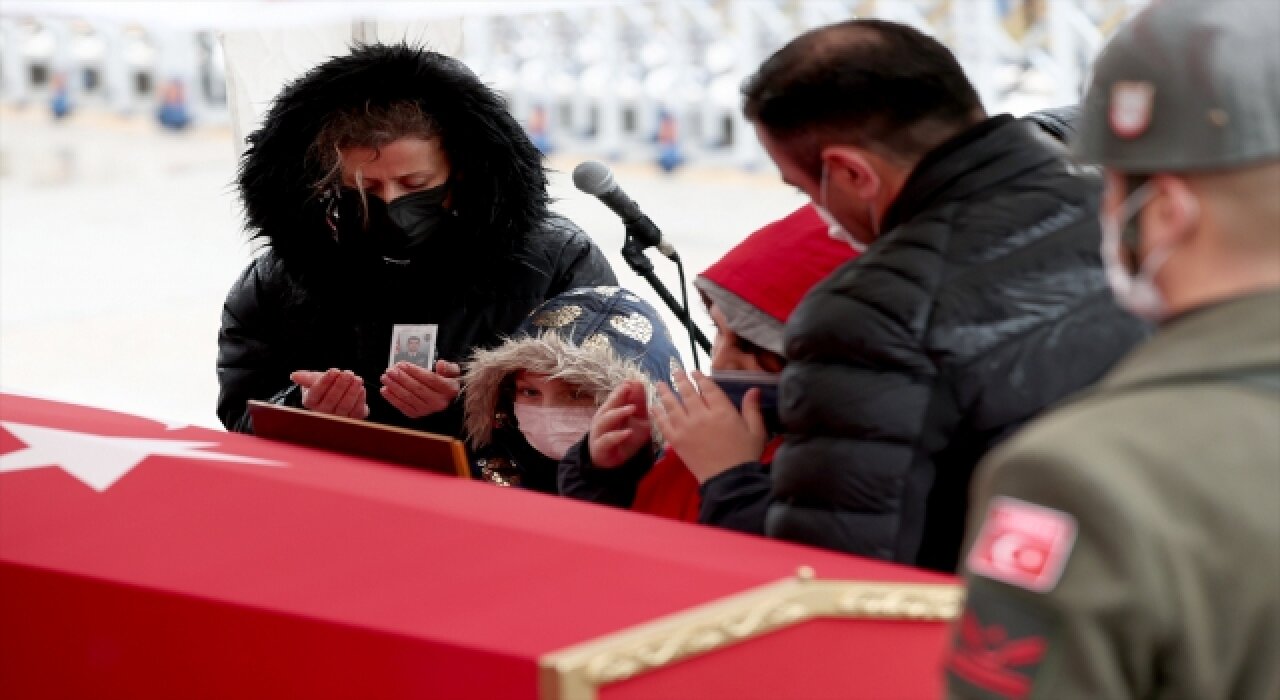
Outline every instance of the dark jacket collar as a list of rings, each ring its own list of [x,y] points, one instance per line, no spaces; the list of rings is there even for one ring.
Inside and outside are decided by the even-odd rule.
[[[963,198],[1062,156],[1036,126],[1003,113],[987,119],[956,135],[927,154],[912,171],[898,196],[887,212],[881,228],[886,234],[932,207],[945,202]]]

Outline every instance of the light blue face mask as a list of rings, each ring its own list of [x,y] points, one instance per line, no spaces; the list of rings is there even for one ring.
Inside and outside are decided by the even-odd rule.
[[[1167,315],[1167,303],[1155,282],[1155,276],[1168,259],[1171,251],[1166,248],[1154,250],[1142,260],[1136,273],[1132,272],[1123,257],[1123,249],[1128,242],[1131,257],[1137,258],[1140,234],[1133,220],[1155,196],[1149,181],[1128,195],[1114,217],[1104,211],[1101,216],[1102,240],[1101,253],[1109,284],[1119,305],[1137,316],[1148,320],[1159,321]],[[1133,240],[1126,241],[1126,232],[1129,226],[1134,226],[1128,237]]]
[[[867,244],[859,240],[846,230],[842,225],[826,207],[827,197],[828,167],[825,161],[822,167],[820,186],[820,201],[814,204],[815,209],[828,226],[828,234],[830,238],[850,245],[854,251],[860,254],[867,248]]]
[[[513,407],[519,429],[530,446],[547,457],[557,461],[563,459],[571,447],[579,441],[590,429],[591,421],[598,408],[594,406],[538,406],[516,402]]]

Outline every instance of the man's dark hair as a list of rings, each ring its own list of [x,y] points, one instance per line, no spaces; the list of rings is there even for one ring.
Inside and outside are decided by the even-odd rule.
[[[769,57],[743,87],[745,117],[759,125],[816,179],[821,167],[821,148],[834,144],[848,144],[870,149],[901,162],[912,163],[946,139],[985,116],[979,96],[952,53],[938,41],[906,25],[880,20],[858,19],[819,28],[799,36]]]

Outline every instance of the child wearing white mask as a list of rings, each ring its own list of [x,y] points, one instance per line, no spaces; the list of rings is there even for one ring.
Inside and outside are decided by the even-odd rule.
[[[465,426],[475,478],[556,494],[557,466],[568,450],[586,434],[595,412],[614,388],[630,380],[642,381],[653,398],[656,382],[668,382],[682,367],[671,336],[655,309],[632,293],[616,287],[571,289],[536,308],[508,340],[496,348],[477,351],[467,364],[464,379]]]

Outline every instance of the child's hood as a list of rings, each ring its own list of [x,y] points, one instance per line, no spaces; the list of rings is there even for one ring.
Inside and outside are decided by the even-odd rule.
[[[720,309],[734,333],[765,349],[783,356],[783,328],[787,319],[811,287],[856,255],[847,243],[832,239],[828,234],[828,226],[811,205],[806,205],[786,217],[765,226],[748,237],[695,279],[694,285]]]
[[[652,395],[657,382],[670,382],[674,373],[683,367],[667,327],[653,307],[629,291],[614,286],[573,289],[547,301],[533,311],[507,341],[493,349],[478,350],[467,364],[464,379],[465,430],[473,449],[490,444],[497,415],[510,410],[509,377],[519,370],[548,375],[595,394],[598,406],[614,388],[630,378],[644,381]]]

